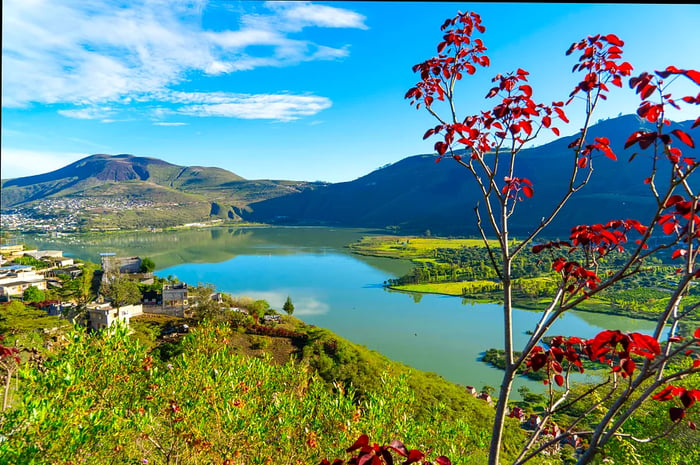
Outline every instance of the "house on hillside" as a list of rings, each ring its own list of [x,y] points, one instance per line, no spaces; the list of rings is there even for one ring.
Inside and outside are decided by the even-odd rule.
[[[24,251],[24,256],[28,256],[38,260],[55,259],[63,258],[63,253],[59,250],[32,250],[30,251]]]
[[[41,290],[46,290],[46,280],[44,275],[36,272],[32,266],[18,265],[0,266],[0,301],[7,301],[12,297],[20,297],[28,287],[33,286]]]
[[[78,264],[71,264],[73,265],[63,267],[59,269],[49,270],[46,272],[46,276],[50,276],[53,277],[61,275],[67,276],[71,279],[74,279],[80,276],[83,272],[82,267]]]
[[[111,303],[94,303],[88,305],[89,327],[92,331],[110,327],[117,321],[122,321],[128,325],[130,319],[135,316],[143,314],[143,308],[141,304],[129,305],[123,306],[118,308],[112,307]]]
[[[13,254],[21,253],[24,249],[23,245],[19,244],[15,244],[9,245],[0,245],[0,254],[5,255],[15,255]]]
[[[175,284],[167,284],[163,286],[162,294],[148,292],[144,294],[144,313],[165,314],[180,317],[185,317],[185,312],[189,307],[189,297],[187,283],[177,283]]]
[[[142,302],[144,306],[162,306],[162,295],[160,292],[153,290],[143,292],[142,297]],[[149,311],[143,310],[147,313]]]
[[[137,257],[118,257],[108,254],[101,254],[101,264],[104,275],[115,274],[120,274],[141,273],[141,258]]]
[[[262,321],[264,323],[281,323],[281,315],[272,314],[270,315],[264,315]]]

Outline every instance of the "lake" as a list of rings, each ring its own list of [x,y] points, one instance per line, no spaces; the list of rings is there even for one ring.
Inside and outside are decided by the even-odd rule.
[[[161,277],[174,276],[188,284],[211,283],[219,290],[234,295],[265,299],[280,312],[285,299],[290,296],[295,306],[294,315],[308,323],[327,328],[348,339],[418,369],[435,372],[451,381],[480,388],[486,384],[495,387],[500,384],[501,372],[477,360],[490,347],[502,347],[502,325],[501,308],[496,304],[466,303],[459,297],[409,294],[385,290],[383,282],[406,273],[412,267],[408,261],[353,255],[345,246],[369,234],[387,234],[383,231],[303,227],[218,227],[209,229],[110,234],[56,238],[31,237],[26,240],[42,249],[61,249],[67,255],[98,262],[100,253],[113,252],[120,256],[150,257],[157,265],[156,274]],[[653,332],[654,322],[600,314],[569,312],[552,328],[551,335],[591,337],[602,329]],[[527,338],[525,331],[533,328],[539,315],[535,312],[516,310],[513,316],[516,348],[522,346]],[[534,390],[541,390],[542,384],[519,377],[515,387],[525,385]]]

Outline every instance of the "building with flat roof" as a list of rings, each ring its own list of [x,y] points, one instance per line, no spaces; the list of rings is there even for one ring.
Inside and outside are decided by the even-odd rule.
[[[88,305],[89,324],[89,328],[93,330],[98,330],[112,326],[117,321],[121,321],[128,325],[131,318],[143,314],[143,308],[141,304],[129,305],[123,306],[118,308],[112,307],[111,303],[93,303]]]
[[[102,254],[101,261],[102,268],[104,275],[124,273],[141,273],[141,258],[137,257],[118,257],[106,254]]]
[[[31,286],[36,287],[41,290],[46,290],[47,286],[45,276],[36,272],[31,266],[14,265],[0,268],[0,300],[6,301],[13,297],[22,296],[25,290]]]

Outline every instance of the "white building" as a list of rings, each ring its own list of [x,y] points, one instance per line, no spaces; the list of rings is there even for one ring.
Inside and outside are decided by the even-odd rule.
[[[45,276],[36,272],[32,266],[14,265],[0,267],[0,300],[7,300],[13,296],[21,296],[28,287],[33,286],[41,290],[47,290]]]
[[[117,308],[112,307],[110,303],[93,303],[88,305],[89,323],[89,327],[93,330],[97,330],[111,326],[118,320],[128,325],[130,319],[135,316],[143,314],[143,309],[142,304],[128,305]]]
[[[38,260],[39,260],[45,257],[52,258],[63,258],[63,253],[59,250],[29,250],[24,252],[24,256],[30,256]]]

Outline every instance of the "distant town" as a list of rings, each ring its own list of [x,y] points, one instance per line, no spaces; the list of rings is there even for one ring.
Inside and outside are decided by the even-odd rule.
[[[135,210],[159,210],[164,208],[179,207],[179,203],[156,203],[150,200],[124,196],[82,197],[38,200],[30,206],[11,209],[2,212],[0,219],[0,227],[7,231],[34,232],[76,232],[81,231],[81,226],[88,222],[90,217],[97,217],[105,213]]]

